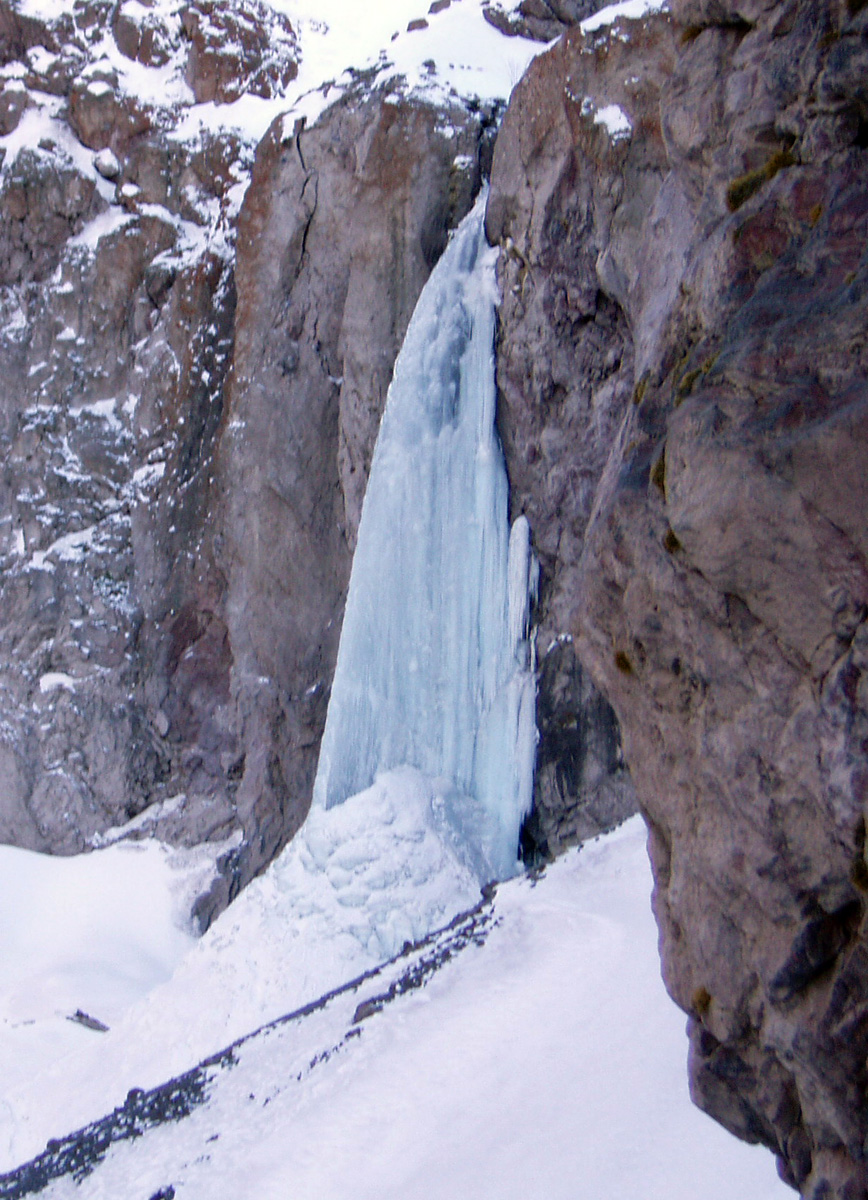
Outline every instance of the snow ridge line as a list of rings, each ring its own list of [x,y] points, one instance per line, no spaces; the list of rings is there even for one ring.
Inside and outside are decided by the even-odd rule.
[[[349,1029],[336,1044],[311,1056],[309,1071],[325,1062],[350,1039],[360,1035],[360,1023],[400,996],[424,986],[436,972],[470,945],[482,946],[494,925],[493,902],[497,885],[484,886],[482,898],[475,906],[456,915],[448,924],[412,944],[407,942],[399,954],[298,1008],[247,1033],[186,1072],[150,1090],[131,1088],[123,1104],[107,1115],[60,1139],[50,1139],[44,1152],[6,1174],[0,1175],[0,1200],[16,1200],[39,1193],[55,1180],[69,1175],[78,1185],[99,1166],[114,1143],[138,1138],[158,1126],[182,1120],[210,1100],[211,1088],[221,1072],[237,1064],[236,1051],[243,1045],[323,1009],[338,998],[354,992],[412,955],[413,959],[385,990],[360,1002],[355,1008]]]

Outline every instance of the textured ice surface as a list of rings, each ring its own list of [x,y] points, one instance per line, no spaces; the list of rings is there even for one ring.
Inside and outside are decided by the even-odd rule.
[[[528,597],[534,574],[527,521],[520,517],[509,536],[506,469],[494,426],[495,394],[493,351],[496,253],[484,241],[484,197],[457,231],[420,297],[394,370],[365,498],[335,674],[313,802],[330,808],[372,784],[378,772],[409,764],[440,783],[449,817],[470,848],[480,878],[505,877],[515,869],[520,821],[530,805],[535,737],[533,679],[528,638]]]

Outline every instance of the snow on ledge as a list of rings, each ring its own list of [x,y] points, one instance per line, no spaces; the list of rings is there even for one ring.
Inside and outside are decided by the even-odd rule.
[[[580,28],[583,34],[594,32],[613,23],[619,18],[634,19],[640,19],[650,13],[665,10],[668,6],[667,0],[620,0],[620,2],[607,6],[580,23]]]
[[[42,694],[46,694],[60,689],[64,689],[71,692],[75,690],[75,681],[73,677],[68,674],[60,672],[48,672],[41,676],[39,682],[39,689]]]
[[[610,104],[596,112],[594,119],[595,124],[604,126],[612,140],[616,142],[628,137],[632,132],[632,125],[626,113],[617,104]]]

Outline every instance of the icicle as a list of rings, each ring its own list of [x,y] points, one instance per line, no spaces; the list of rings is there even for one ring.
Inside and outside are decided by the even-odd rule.
[[[536,584],[527,520],[520,516],[509,534],[506,468],[495,430],[494,324],[496,252],[486,245],[483,227],[483,198],[453,237],[420,297],[397,362],[374,455],[360,526],[336,670],[314,791],[314,803],[330,807],[370,786],[378,772],[409,764],[440,783],[448,818],[461,835],[481,877],[504,877],[516,869],[519,826],[531,800],[536,731],[533,668],[528,637],[530,596]]]

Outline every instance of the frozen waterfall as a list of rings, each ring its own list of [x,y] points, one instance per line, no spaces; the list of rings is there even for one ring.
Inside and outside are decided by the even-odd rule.
[[[507,877],[516,870],[520,824],[531,803],[536,732],[534,683],[528,612],[537,577],[526,518],[520,516],[509,531],[507,471],[495,429],[494,330],[496,251],[488,247],[483,231],[484,196],[456,231],[419,299],[394,371],[373,460],[360,525],[336,669],[314,791],[314,803],[329,808],[368,787],[380,772],[407,765],[435,780],[444,818],[482,879]]]

